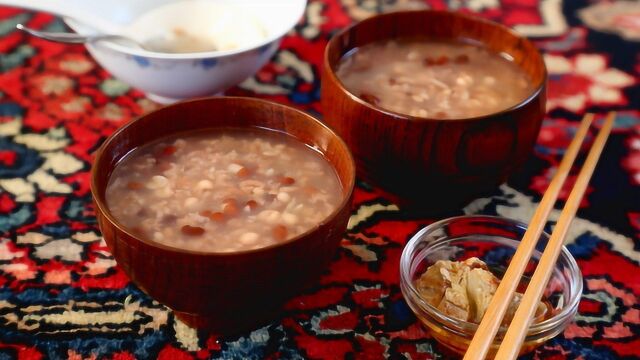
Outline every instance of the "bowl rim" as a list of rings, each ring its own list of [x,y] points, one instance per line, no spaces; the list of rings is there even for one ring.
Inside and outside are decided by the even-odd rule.
[[[504,25],[481,17],[449,10],[442,10],[425,9],[421,10],[408,10],[385,13],[376,15],[350,25],[333,36],[326,45],[323,58],[323,65],[325,72],[341,91],[346,94],[354,101],[374,111],[382,113],[400,120],[415,122],[465,121],[479,121],[505,115],[521,108],[527,105],[542,93],[545,89],[548,76],[548,72],[542,55],[534,44],[529,39],[510,28]],[[438,119],[434,118],[414,116],[390,110],[368,103],[348,90],[340,80],[331,65],[329,58],[329,51],[332,46],[337,46],[336,43],[346,34],[364,23],[375,22],[384,17],[401,17],[416,13],[429,13],[438,16],[449,15],[466,19],[466,20],[478,22],[493,26],[516,37],[522,41],[531,44],[542,65],[543,74],[540,83],[535,86],[530,95],[525,98],[514,105],[502,110],[479,116]],[[483,44],[483,41],[479,40],[477,41]],[[386,37],[380,40],[387,40]]]
[[[496,220],[516,226],[523,229],[527,229],[528,225],[521,221],[501,216],[485,215],[463,215],[446,218],[435,222],[426,226],[413,235],[403,249],[399,264],[400,279],[401,289],[406,302],[410,304],[416,304],[423,310],[427,311],[430,315],[435,317],[440,321],[447,325],[453,325],[456,331],[460,331],[460,329],[467,329],[475,332],[479,324],[450,317],[422,299],[414,285],[409,273],[411,261],[409,254],[423,238],[424,234],[436,227],[448,222],[464,219]],[[538,323],[531,324],[527,332],[527,336],[534,335],[555,328],[572,316],[577,309],[583,293],[583,277],[575,258],[563,244],[560,256],[564,256],[567,260],[570,272],[575,275],[576,295],[564,306],[560,312],[549,318]],[[407,297],[404,293],[405,289],[409,290],[411,296]],[[540,234],[550,237],[550,234],[544,231]],[[500,329],[506,328],[501,325]],[[468,335],[464,331],[463,334]]]
[[[292,6],[296,6],[295,11],[296,16],[290,19],[290,25],[283,27],[282,31],[271,33],[261,41],[242,47],[236,49],[220,51],[193,52],[185,53],[168,53],[149,51],[125,46],[114,42],[106,41],[100,42],[93,44],[97,48],[102,47],[122,54],[160,60],[201,60],[215,58],[222,58],[252,51],[271,44],[279,40],[295,27],[305,13],[308,0],[297,0]],[[85,26],[82,22],[67,17],[63,17],[63,21],[74,31],[78,31],[78,28],[84,28]]]
[[[194,255],[208,257],[233,257],[270,251],[276,248],[288,245],[308,236],[322,227],[333,221],[350,203],[355,186],[355,164],[353,156],[349,148],[340,136],[324,123],[308,113],[293,107],[265,99],[237,96],[216,96],[191,99],[164,106],[131,120],[111,134],[101,145],[97,151],[91,169],[91,175],[90,188],[93,200],[98,212],[113,226],[133,239],[146,245],[165,251],[189,255]],[[257,103],[263,106],[275,107],[298,113],[302,117],[314,122],[330,133],[346,151],[348,162],[352,171],[351,181],[347,184],[342,184],[347,191],[337,207],[321,221],[303,233],[282,242],[263,247],[239,251],[225,252],[199,251],[180,248],[163,244],[137,236],[131,232],[111,214],[106,203],[106,188],[104,199],[100,196],[97,185],[98,177],[98,169],[104,160],[103,153],[109,144],[113,142],[130,128],[147,116],[170,107],[179,106],[184,106],[189,103],[197,102],[219,101],[224,102],[230,99]],[[292,135],[283,131],[279,131],[290,136],[301,142],[307,144]],[[119,161],[135,149],[129,149],[125,155],[117,161]],[[332,168],[337,172],[332,162],[325,158]],[[273,131],[278,131],[267,127],[261,127]],[[323,152],[318,151],[324,156]]]

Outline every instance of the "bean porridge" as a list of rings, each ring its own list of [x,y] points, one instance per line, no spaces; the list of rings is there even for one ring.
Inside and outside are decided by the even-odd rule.
[[[378,42],[366,45],[344,56],[338,65],[337,76],[348,90],[365,101],[385,109],[413,116],[443,119],[466,118],[490,114],[516,105],[534,92],[530,78],[517,64],[483,47],[463,42],[416,39],[403,39]]]
[[[141,147],[125,157],[115,168],[106,190],[107,204],[114,217],[136,235],[173,247],[206,252],[230,252],[261,248],[292,238],[309,230],[324,220],[336,209],[343,197],[342,187],[335,171],[319,152],[285,134],[262,129],[223,129],[202,133],[186,134],[161,140]]]

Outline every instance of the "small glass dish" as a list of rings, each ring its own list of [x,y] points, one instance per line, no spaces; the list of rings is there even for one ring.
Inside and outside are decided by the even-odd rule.
[[[507,218],[487,216],[462,216],[442,220],[426,227],[414,235],[405,247],[400,260],[400,285],[405,300],[421,322],[428,328],[434,338],[445,347],[457,353],[464,354],[477,328],[477,324],[456,319],[445,314],[421,298],[414,284],[427,268],[439,260],[461,261],[473,257],[481,259],[498,278],[502,277],[528,225]],[[552,276],[545,291],[544,296],[552,313],[547,319],[531,325],[520,353],[528,353],[563,331],[572,321],[577,311],[582,292],[583,282],[581,273],[576,262],[567,249],[563,247]],[[527,267],[518,291],[523,292],[549,238],[548,233],[542,233],[536,249]],[[502,325],[490,350],[488,358],[493,356],[506,331],[506,327]]]

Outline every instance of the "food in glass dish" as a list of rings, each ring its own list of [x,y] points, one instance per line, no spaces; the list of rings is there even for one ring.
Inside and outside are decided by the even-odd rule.
[[[107,204],[115,219],[138,236],[177,248],[208,252],[233,252],[260,248],[279,243],[308,231],[326,219],[337,207],[342,199],[342,186],[334,170],[322,154],[286,134],[262,129],[227,129],[179,135],[142,146],[125,157],[115,168],[106,190]]]
[[[416,287],[420,295],[426,302],[440,310],[444,314],[457,319],[478,324],[482,319],[499,284],[500,280],[492,273],[484,262],[477,258],[473,257],[462,261],[439,260],[428,268],[416,281]],[[552,316],[552,308],[549,303],[544,301],[539,303],[535,315],[534,322],[540,322]],[[522,293],[516,293],[503,319],[503,325],[509,325],[522,298]]]
[[[501,55],[481,46],[461,41],[447,41],[415,38],[417,39],[384,40],[365,45],[343,56],[338,66],[336,74],[347,90],[368,103],[390,111],[417,117],[441,119],[452,119],[477,117],[505,110],[518,104],[533,93],[531,80],[523,69],[509,59],[509,55]]]

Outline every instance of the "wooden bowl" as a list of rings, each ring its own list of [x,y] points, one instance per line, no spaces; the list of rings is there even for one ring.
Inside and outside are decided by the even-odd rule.
[[[127,124],[106,140],[97,153],[92,170],[91,189],[95,204],[97,219],[104,238],[116,260],[133,282],[152,297],[174,310],[176,315],[190,325],[225,334],[248,329],[270,319],[285,301],[313,282],[328,265],[338,247],[347,224],[355,178],[355,165],[346,144],[330,129],[308,114],[286,106],[258,99],[231,97],[219,97],[182,102],[154,111]],[[232,253],[209,253],[176,249],[136,236],[113,217],[106,204],[105,191],[114,167],[129,151],[160,138],[185,131],[201,130],[225,127],[260,127],[285,132],[320,150],[335,169],[342,184],[343,200],[335,211],[314,229],[280,244],[258,249]]]
[[[505,181],[510,174],[524,162],[534,146],[545,112],[545,95],[546,69],[540,53],[530,41],[502,25],[467,15],[450,12],[425,10],[388,13],[369,18],[346,29],[332,38],[326,47],[323,66],[322,85],[322,100],[324,119],[348,144],[356,160],[358,175],[399,196],[401,200],[439,210],[460,205]],[[446,39],[465,39],[482,43],[490,50],[511,55],[514,61],[531,77],[534,89],[530,96],[515,106],[500,112],[474,118],[441,120],[408,116],[379,108],[364,101],[346,90],[336,75],[337,66],[342,56],[356,48],[376,41],[408,37],[420,37]]]

